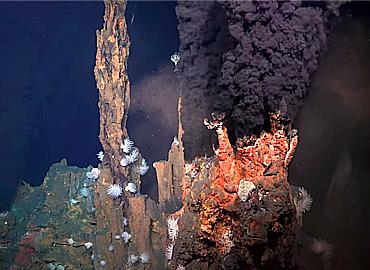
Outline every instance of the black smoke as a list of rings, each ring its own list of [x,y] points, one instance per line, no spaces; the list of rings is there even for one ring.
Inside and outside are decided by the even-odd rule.
[[[269,126],[268,116],[270,112],[281,111],[287,119],[294,120],[299,111],[310,84],[310,78],[319,65],[320,54],[326,45],[329,28],[330,16],[337,13],[338,3],[290,1],[292,2],[274,1],[208,1],[200,2],[179,1],[176,10],[179,23],[178,27],[181,43],[180,52],[181,56],[180,71],[187,83],[188,90],[184,93],[185,129],[185,144],[190,145],[193,153],[205,149],[210,135],[201,127],[202,119],[212,112],[225,112],[230,134],[234,139],[247,134],[257,133]]]

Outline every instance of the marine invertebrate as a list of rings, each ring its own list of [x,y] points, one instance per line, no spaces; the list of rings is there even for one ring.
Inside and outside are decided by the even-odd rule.
[[[135,162],[138,158],[139,152],[137,148],[134,148],[130,153],[130,154],[126,156],[126,158],[129,163],[130,164]]]
[[[128,221],[127,217],[123,217],[122,223],[125,227],[126,226],[128,225]]]
[[[238,196],[240,197],[241,201],[245,202],[248,198],[250,192],[256,188],[256,187],[253,182],[245,180],[241,180],[239,184],[238,191]]]
[[[313,254],[320,255],[324,257],[330,257],[333,253],[333,245],[328,242],[328,241],[322,239],[316,238],[314,238],[312,244],[311,242],[310,248]]]
[[[80,193],[81,197],[87,197],[89,192],[88,188],[84,187],[80,189]]]
[[[96,180],[99,176],[100,174],[100,170],[97,168],[92,168],[91,171],[87,172],[86,171],[86,176],[87,178]]]
[[[109,186],[107,190],[107,193],[110,197],[115,198],[117,198],[121,196],[123,192],[122,187],[118,184],[113,184],[109,185]]]
[[[125,191],[127,191],[131,193],[135,193],[137,192],[137,188],[135,184],[131,182],[127,183],[127,184],[125,188]]]
[[[104,155],[103,151],[99,151],[96,155],[97,155],[97,158],[101,161],[103,161],[104,157]]]
[[[147,164],[145,159],[143,157],[140,167],[140,175],[145,175],[149,169],[149,166]]]
[[[85,242],[84,245],[86,248],[86,249],[90,249],[93,245],[92,242]]]
[[[172,144],[175,144],[177,147],[180,143],[177,137],[175,136],[173,140]]]
[[[177,238],[179,229],[178,223],[178,219],[180,218],[169,217],[167,220],[167,225],[168,235],[170,240],[173,241]]]
[[[186,270],[186,269],[183,265],[179,264],[178,263],[176,270]]]
[[[223,253],[225,254],[229,253],[232,247],[234,247],[234,244],[232,240],[232,234],[229,228],[225,233],[222,234],[222,236],[221,241],[220,241],[223,246]]]
[[[72,239],[74,238],[71,238],[67,239],[67,243],[70,245],[72,245],[76,242]]]
[[[123,141],[123,143],[121,143],[120,147],[123,152],[127,154],[129,154],[130,153],[132,149],[134,144],[133,141],[131,141],[129,137],[126,137]]]
[[[149,263],[149,261],[150,257],[148,253],[143,253],[139,256],[141,263],[145,264]]]
[[[127,156],[126,156],[122,158],[120,162],[120,165],[124,167],[128,166],[129,164],[129,159],[128,161]]]
[[[166,247],[165,252],[165,256],[167,260],[171,260],[172,258],[173,253],[174,245],[173,243],[169,243]]]
[[[136,254],[131,254],[128,259],[128,264],[133,264],[137,262],[139,260],[139,256],[135,255]]]
[[[175,52],[175,53],[171,55],[170,60],[174,63],[175,67],[175,71],[176,70],[178,62],[180,61],[180,54],[177,52]]]
[[[127,244],[131,238],[131,234],[130,234],[127,232],[123,232],[121,236],[122,236],[122,240],[123,239],[125,244]]]
[[[296,207],[297,213],[298,216],[302,216],[303,213],[309,211],[312,203],[313,202],[313,198],[311,196],[303,187],[299,187],[297,197],[299,198],[294,198],[294,202]]]

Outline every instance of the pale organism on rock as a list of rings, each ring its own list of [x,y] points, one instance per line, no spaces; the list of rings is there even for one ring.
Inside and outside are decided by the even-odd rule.
[[[96,155],[97,155],[97,158],[101,161],[103,161],[104,157],[104,155],[103,151],[99,151]]]
[[[180,143],[176,136],[175,136],[172,143],[173,144],[177,146],[180,144]]]
[[[71,204],[74,205],[80,202],[80,201],[73,198],[71,198],[70,201]]]
[[[128,264],[133,264],[137,262],[139,260],[139,256],[135,255],[136,254],[131,254],[128,259]]]
[[[118,184],[113,184],[109,185],[109,186],[107,190],[107,194],[112,198],[117,198],[121,196],[123,192],[122,187]]]
[[[84,244],[86,248],[87,249],[89,249],[93,246],[92,242],[85,242]]]
[[[123,232],[122,235],[121,235],[126,245],[128,243],[131,238],[131,234],[130,234],[127,232]]]
[[[128,221],[127,217],[123,217],[122,222],[123,225],[126,226],[128,225]]]
[[[175,52],[175,53],[171,55],[170,60],[174,63],[175,67],[176,70],[177,65],[180,60],[180,54],[177,52]]]
[[[2,218],[7,216],[8,215],[8,211],[5,211],[0,213],[0,217],[2,217]]]
[[[149,169],[149,166],[147,164],[145,159],[143,157],[140,167],[140,175],[142,175],[142,176],[146,174]]]
[[[72,239],[74,238],[71,238],[67,239],[67,243],[70,245],[72,245],[76,242]]]
[[[137,192],[137,188],[135,184],[131,182],[127,183],[127,184],[125,188],[125,191],[127,191],[131,193],[135,193]]]
[[[129,164],[134,163],[138,158],[139,152],[137,148],[134,148],[130,153],[130,154],[126,156],[127,161],[128,159]]]
[[[99,176],[100,174],[100,170],[97,168],[92,168],[92,170],[91,171],[86,173],[86,176],[87,178],[96,180]]]
[[[177,238],[179,229],[178,223],[178,219],[180,218],[169,217],[167,220],[167,224],[168,234],[170,240],[173,241]]]
[[[123,142],[120,147],[123,152],[127,154],[130,153],[134,144],[129,138],[130,137],[128,137],[124,139]]]
[[[167,260],[171,260],[172,258],[173,253],[174,245],[173,243],[169,243],[166,247],[165,252],[165,256]]]
[[[125,167],[129,165],[129,159],[128,161],[127,156],[126,156],[122,158],[120,162],[120,165],[123,167]]]
[[[250,192],[256,188],[256,187],[253,182],[245,180],[241,180],[239,184],[238,191],[238,196],[240,197],[241,201],[245,202],[248,198]]]
[[[150,258],[148,253],[143,253],[140,255],[140,259],[141,263],[145,264],[149,263],[149,260]]]

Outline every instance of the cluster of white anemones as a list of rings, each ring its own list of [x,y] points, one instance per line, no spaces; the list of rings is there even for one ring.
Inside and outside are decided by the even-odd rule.
[[[150,258],[148,253],[145,252],[138,256],[139,255],[131,254],[128,259],[128,265],[133,264],[139,261],[139,259],[141,263],[145,264],[149,263]]]
[[[138,150],[134,145],[133,141],[131,141],[128,137],[123,140],[123,142],[120,147],[124,155],[120,162],[120,166],[126,167],[131,164],[137,161],[139,155],[139,151]],[[146,162],[146,161],[143,157],[141,162],[140,169],[140,175],[145,175],[149,169],[149,167]]]

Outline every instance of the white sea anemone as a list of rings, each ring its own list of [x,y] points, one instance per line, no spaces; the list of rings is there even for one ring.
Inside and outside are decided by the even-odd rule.
[[[176,218],[170,217],[167,219],[167,223],[168,235],[170,240],[173,241],[176,239],[177,239],[179,229],[178,224],[178,217]]]
[[[140,175],[145,175],[149,169],[149,166],[147,164],[145,159],[143,157],[140,167]]]
[[[123,152],[127,154],[130,153],[134,144],[133,141],[130,140],[128,136],[127,139],[126,137],[120,147]]]
[[[86,172],[86,177],[90,179],[94,179],[94,180],[98,178],[100,174],[100,170],[97,168],[92,168],[90,172]]]
[[[165,251],[165,256],[167,260],[171,260],[173,253],[174,245],[175,244],[171,243],[167,245]]]
[[[134,148],[130,153],[130,154],[126,156],[127,161],[128,159],[129,164],[134,163],[138,158],[139,152],[137,148]]]
[[[91,242],[85,242],[84,244],[86,248],[86,249],[90,249],[93,245],[93,243]]]
[[[125,191],[132,192],[130,193],[135,193],[137,192],[137,188],[135,184],[131,182],[129,182],[125,188]]]
[[[321,239],[313,239],[313,241],[310,246],[312,253],[323,256],[324,257],[330,257],[333,253],[333,245],[328,242],[328,241]]]
[[[174,64],[176,69],[178,63],[180,60],[180,54],[177,52],[175,52],[175,53],[171,55],[170,59]]]
[[[127,156],[126,156],[122,158],[120,162],[120,165],[124,167],[128,166],[129,164],[129,160],[128,162]]]
[[[127,232],[123,232],[122,235],[121,235],[126,245],[128,243],[131,238],[131,234],[130,234]]]
[[[178,264],[176,270],[186,270],[186,268],[182,265]]]
[[[299,187],[298,190],[298,198],[294,198],[294,202],[297,210],[297,214],[298,216],[302,216],[302,214],[310,210],[311,205],[313,201],[313,199],[309,193],[302,187]]]
[[[128,224],[128,218],[127,217],[123,217],[122,224],[125,226],[129,225]]]
[[[178,146],[180,142],[179,141],[176,136],[175,136],[173,140],[172,144],[176,144],[174,145]]]
[[[101,151],[96,154],[99,160],[102,161],[103,161],[104,155],[103,151]]]
[[[143,253],[140,255],[140,259],[141,263],[145,264],[149,263],[149,260],[150,258],[148,253]]]
[[[122,187],[118,184],[113,184],[109,185],[109,186],[107,190],[107,193],[110,197],[115,198],[117,198],[121,196],[123,192]]]
[[[129,264],[133,264],[137,262],[139,258],[140,257],[134,254],[131,254],[129,257],[128,262]]]

